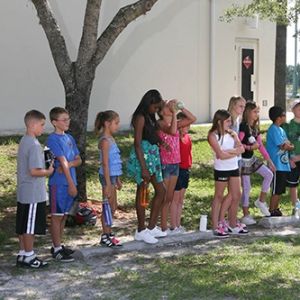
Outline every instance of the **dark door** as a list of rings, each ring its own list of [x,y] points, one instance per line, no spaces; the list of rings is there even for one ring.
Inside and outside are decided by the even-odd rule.
[[[247,100],[252,100],[253,102],[253,92],[251,89],[251,77],[254,73],[254,49],[246,49],[242,48],[241,64],[242,70],[242,76],[241,85],[242,96]]]

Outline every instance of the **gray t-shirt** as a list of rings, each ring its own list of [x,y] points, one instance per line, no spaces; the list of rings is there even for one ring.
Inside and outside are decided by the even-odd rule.
[[[17,201],[24,204],[42,202],[46,201],[46,181],[45,177],[35,177],[30,175],[30,170],[32,169],[39,168],[44,169],[45,167],[44,155],[43,150],[39,142],[36,138],[31,136],[26,135],[22,137],[19,145],[17,161]]]

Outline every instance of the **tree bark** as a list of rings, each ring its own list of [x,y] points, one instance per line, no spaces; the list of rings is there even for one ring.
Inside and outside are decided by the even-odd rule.
[[[276,24],[276,44],[275,67],[275,74],[274,97],[274,105],[280,106],[284,109],[286,109],[286,45],[287,29],[286,25]]]

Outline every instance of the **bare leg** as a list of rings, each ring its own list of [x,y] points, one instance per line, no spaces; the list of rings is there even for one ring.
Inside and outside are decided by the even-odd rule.
[[[237,215],[239,204],[241,197],[241,188],[240,190],[241,182],[241,178],[239,177],[230,177],[229,182],[229,190],[232,197],[232,202],[228,212],[229,222],[230,226],[232,227],[236,227],[237,221]]]
[[[64,216],[56,215],[52,215],[51,218],[51,227],[50,225],[52,241],[54,247],[58,247],[61,246],[61,232],[63,231],[62,224]]]
[[[280,195],[274,195],[276,194],[272,195],[270,202],[270,211],[274,210],[278,208],[280,199]]]
[[[174,192],[177,181],[178,176],[171,176],[169,182],[169,183],[166,194],[166,202],[168,203],[168,207],[170,211],[170,225],[171,229],[174,229],[176,226],[177,213],[177,209],[176,205],[172,205],[174,201]]]
[[[33,251],[34,239],[34,235],[30,234],[23,234],[23,239],[24,249],[26,252],[30,252]]]
[[[212,224],[213,230],[217,229],[219,220],[220,211],[224,197],[223,198],[224,191],[227,186],[227,182],[215,181],[215,192],[213,200],[211,205],[212,211],[211,209]]]
[[[161,210],[163,202],[164,202],[166,191],[163,182],[158,182],[157,183],[155,175],[151,177],[151,182],[154,188],[155,193],[153,198],[151,207],[150,218],[148,227],[149,229],[153,229],[156,225],[158,220],[159,214]],[[145,220],[145,215],[144,218]]]
[[[140,196],[141,192],[142,184],[138,185],[137,184],[136,199],[136,211],[138,223],[138,230],[139,232],[145,229],[145,209],[144,207],[140,205]]]
[[[298,198],[298,194],[297,187],[291,187],[290,189],[290,193],[291,199],[293,206],[295,206]]]

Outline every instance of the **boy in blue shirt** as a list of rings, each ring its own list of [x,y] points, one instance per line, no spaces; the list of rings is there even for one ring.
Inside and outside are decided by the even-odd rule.
[[[272,189],[272,194],[270,204],[270,210],[271,216],[282,216],[282,212],[280,211],[279,206],[280,196],[285,193],[286,187],[286,181],[287,175],[290,171],[289,156],[288,151],[294,150],[294,146],[290,142],[287,137],[286,132],[280,126],[285,123],[286,119],[286,115],[284,111],[280,106],[274,106],[269,109],[269,117],[273,123],[269,128],[267,132],[267,141],[266,148],[270,156],[270,157],[276,168],[276,171],[274,175]]]
[[[64,262],[70,262],[75,259],[71,256],[73,250],[67,248],[62,245],[62,237],[66,219],[74,201],[74,199],[77,194],[77,189],[76,172],[75,168],[81,164],[81,159],[79,155],[79,152],[74,139],[70,134],[64,133],[69,129],[70,119],[68,111],[66,109],[59,107],[54,107],[50,112],[50,120],[55,129],[53,133],[48,136],[47,145],[55,156],[55,170],[49,180],[49,194],[51,217],[51,234],[53,246],[51,250],[52,257],[57,260]]]

